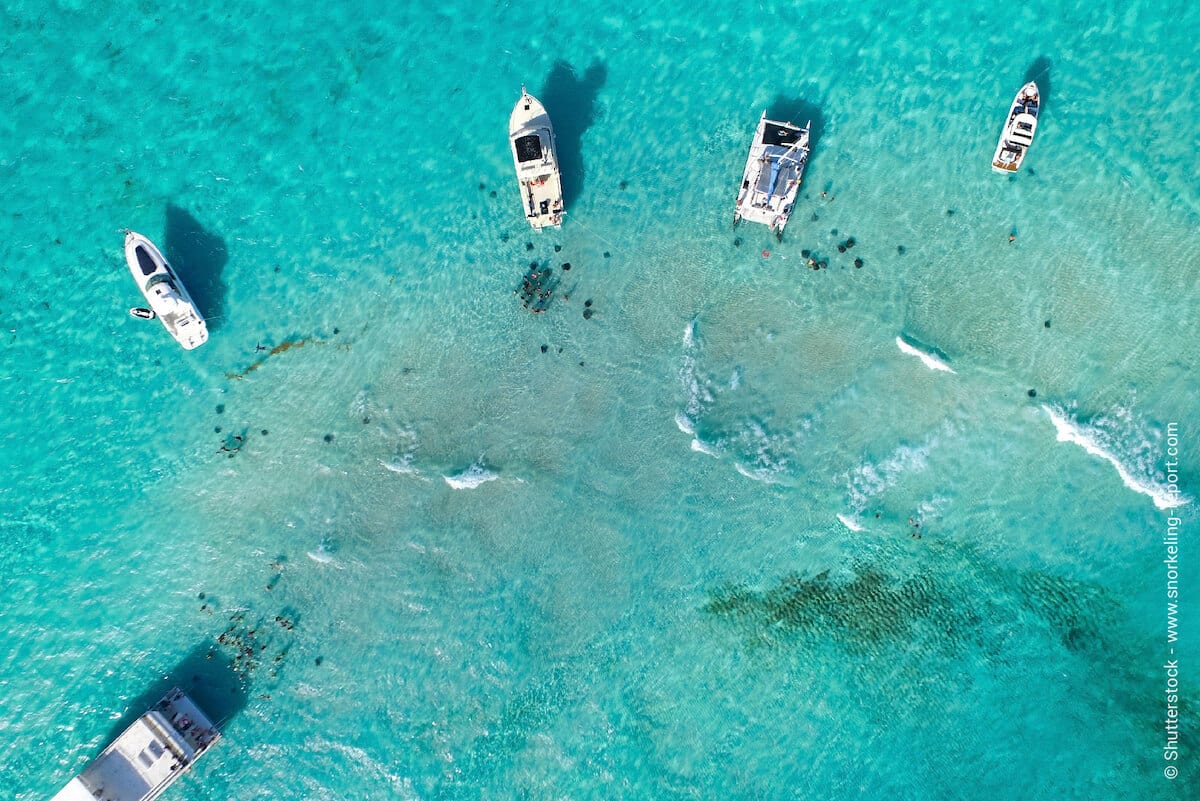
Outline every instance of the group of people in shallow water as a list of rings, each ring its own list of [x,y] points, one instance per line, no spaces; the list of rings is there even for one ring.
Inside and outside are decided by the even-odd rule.
[[[560,280],[555,274],[552,267],[539,265],[537,261],[532,261],[522,280],[522,285],[520,289],[514,289],[514,294],[519,294],[522,300],[523,306],[534,313],[543,313],[551,302]],[[563,271],[569,271],[571,267],[570,263],[564,263],[562,267]],[[564,295],[564,300],[570,299],[568,295]]]
[[[525,308],[536,314],[544,313],[554,299],[562,279],[552,266],[540,264],[536,261],[531,261],[519,287],[512,292],[520,297]],[[589,299],[584,302],[583,319],[591,319],[595,312],[592,307],[593,301]],[[561,273],[569,272],[572,268],[571,262],[564,262],[560,268]],[[561,296],[562,301],[570,301],[570,294],[565,291]],[[561,246],[555,245],[556,252],[561,250]]]

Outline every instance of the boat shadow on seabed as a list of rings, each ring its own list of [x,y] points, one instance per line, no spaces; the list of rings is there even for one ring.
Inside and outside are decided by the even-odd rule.
[[[538,96],[553,123],[563,193],[564,207],[569,208],[582,192],[585,174],[582,156],[582,141],[585,133],[597,119],[597,98],[607,79],[607,68],[603,61],[592,61],[580,80],[572,64],[559,59],[553,66]]]
[[[1042,55],[1035,59],[1026,70],[1021,84],[1036,82],[1038,87],[1040,115],[1044,114],[1046,108],[1051,98],[1051,74],[1052,62],[1049,57]]]
[[[249,683],[237,670],[231,658],[211,641],[206,640],[193,647],[186,656],[173,667],[148,684],[142,693],[125,704],[125,711],[114,724],[104,741],[112,742],[136,720],[159,701],[174,687],[179,687],[220,727],[246,707],[248,701]]]
[[[767,119],[786,122],[802,127],[807,123],[811,123],[809,134],[810,161],[825,131],[826,123],[822,108],[819,104],[799,98],[790,98],[780,94],[776,96],[766,109]]]
[[[188,291],[211,331],[220,327],[223,318],[227,288],[221,276],[228,259],[228,251],[224,240],[214,233],[204,228],[187,210],[169,203],[166,210],[166,221],[163,254],[166,258]]]

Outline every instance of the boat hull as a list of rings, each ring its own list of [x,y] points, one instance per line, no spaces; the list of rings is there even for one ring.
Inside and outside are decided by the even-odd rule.
[[[536,231],[548,227],[557,228],[561,226],[564,206],[561,178],[553,126],[542,104],[523,89],[521,97],[511,113],[509,127],[510,145],[526,218]]]
[[[203,711],[180,689],[174,688],[157,704],[136,720],[93,760],[85,769],[58,792],[50,801],[95,801],[98,797],[115,801],[154,801],[173,783],[191,768],[197,759],[221,738],[221,734]]]
[[[809,153],[810,123],[801,128],[790,123],[768,120],[765,111],[760,119],[751,145],[737,198],[734,221],[735,225],[743,219],[767,225],[781,238],[792,211],[801,184]]]
[[[132,276],[148,303],[150,309],[176,341],[186,350],[192,350],[205,343],[208,338],[207,324],[196,305],[159,249],[146,237],[130,230],[126,236],[124,249],[126,260]]]
[[[992,171],[999,174],[1013,174],[1019,170],[1032,143],[1037,127],[1038,116],[1040,109],[1040,95],[1036,82],[1029,82],[1018,91],[1011,106],[994,154],[992,164]]]

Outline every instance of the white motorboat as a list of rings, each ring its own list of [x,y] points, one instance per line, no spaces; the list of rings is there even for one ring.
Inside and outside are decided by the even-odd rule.
[[[790,123],[768,120],[765,111],[759,121],[749,153],[738,196],[734,220],[735,226],[742,219],[769,225],[781,239],[795,202],[809,154],[810,122],[802,128]]]
[[[182,690],[175,688],[120,735],[94,760],[50,800],[53,801],[152,801],[192,766],[197,758],[210,748],[221,736],[214,725],[199,708]]]
[[[200,346],[209,339],[206,322],[177,276],[157,247],[147,237],[132,231],[127,231],[125,241],[125,257],[133,277],[149,304],[150,309],[173,337],[183,348],[190,350]]]
[[[560,172],[553,128],[549,117],[541,103],[523,88],[521,97],[510,115],[509,134],[519,186],[527,218],[534,229],[561,226],[564,207]]]
[[[1035,135],[1040,104],[1040,94],[1036,83],[1031,81],[1023,86],[1015,97],[997,146],[992,164],[992,171],[1003,174],[1014,173],[1019,169]]]

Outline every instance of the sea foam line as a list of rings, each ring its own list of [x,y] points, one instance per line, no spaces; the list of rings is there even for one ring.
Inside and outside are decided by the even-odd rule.
[[[934,355],[918,349],[909,343],[901,336],[896,336],[896,342],[897,346],[901,352],[918,358],[931,370],[948,372],[954,375],[955,371],[941,359]]]
[[[1116,470],[1125,485],[1136,492],[1149,496],[1158,509],[1167,509],[1187,504],[1189,499],[1177,493],[1169,492],[1163,488],[1133,476],[1122,462],[1112,453],[1104,448],[1082,428],[1047,405],[1041,405],[1055,427],[1058,441],[1073,443],[1080,446],[1088,453],[1109,462]]]

